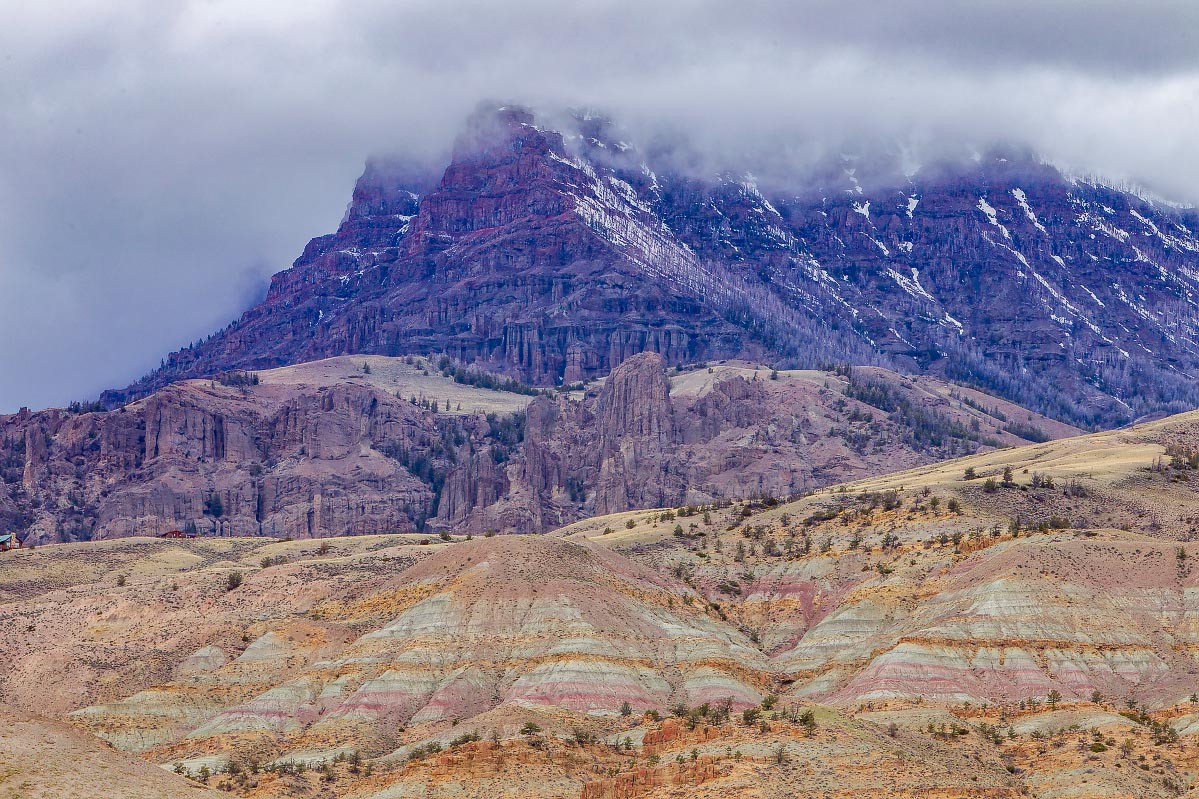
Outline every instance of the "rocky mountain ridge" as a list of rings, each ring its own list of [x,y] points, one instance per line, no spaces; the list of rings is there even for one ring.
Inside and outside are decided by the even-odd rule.
[[[1078,432],[993,397],[929,378],[909,379],[881,369],[850,372],[779,372],[739,362],[667,373],[660,355],[645,353],[629,358],[611,376],[573,393],[497,390],[470,384],[490,377],[451,365],[448,359],[345,357],[260,372],[176,383],[115,412],[48,411],[0,417],[0,523],[39,543],[159,534],[172,530],[210,535],[258,535],[302,538],[424,530],[537,532],[593,515],[668,504],[704,503],[754,495],[789,496],[835,482],[959,454]]]
[[[585,117],[551,131],[526,109],[484,109],[471,120],[439,182],[380,160],[369,163],[338,233],[314,239],[293,266],[275,276],[266,300],[209,340],[171,355],[161,368],[127,390],[105,395],[112,406],[177,380],[236,368],[259,369],[344,354],[441,354],[543,386],[604,375],[636,352],[657,351],[670,365],[735,356],[804,368],[846,362],[937,374],[981,387],[1054,417],[1083,426],[1112,426],[1142,415],[1183,410],[1199,404],[1193,376],[1199,361],[1196,303],[1199,286],[1199,216],[1118,190],[1066,176],[1023,153],[993,153],[967,164],[931,165],[909,177],[896,168],[844,158],[799,186],[762,184],[749,176],[697,177],[672,167],[669,154],[641,153],[604,120]]]

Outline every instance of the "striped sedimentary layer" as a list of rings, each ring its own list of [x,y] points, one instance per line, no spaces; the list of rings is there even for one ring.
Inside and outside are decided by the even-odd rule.
[[[142,718],[144,728],[165,715],[170,722],[157,724],[159,734],[135,743],[138,748],[165,744],[170,737],[197,742],[218,737],[267,734],[286,749],[363,736],[386,746],[398,728],[468,718],[502,707],[616,716],[626,701],[633,712],[730,700],[735,708],[757,704],[769,687],[770,664],[745,635],[716,617],[690,589],[599,547],[555,540],[507,537],[461,543],[411,568],[398,578],[409,601],[396,614],[327,657],[300,656],[287,636],[267,631],[232,662],[218,666],[211,652],[191,656],[189,665],[210,658],[214,668],[157,692],[140,693],[120,703],[80,711],[95,731],[127,746],[130,719]],[[213,682],[240,684],[279,659],[308,661],[280,682],[212,712]],[[322,624],[332,625],[354,620],[371,598],[322,609]],[[202,709],[185,714],[190,692]]]
[[[1144,540],[1088,541],[1038,536],[1036,540],[1008,541],[914,580],[912,574],[862,574],[848,587],[834,575],[812,580],[810,565],[773,575],[765,592],[747,597],[747,603],[769,603],[775,615],[797,595],[815,594],[813,605],[827,608],[826,612],[792,613],[777,625],[764,613],[764,628],[777,639],[793,638],[774,651],[771,663],[781,677],[794,681],[798,693],[838,704],[914,696],[946,702],[996,702],[1046,696],[1055,690],[1068,699],[1087,699],[1096,691],[1107,696],[1145,698],[1171,704],[1193,692],[1199,663],[1199,594],[1196,577],[1175,566],[1175,546]]]

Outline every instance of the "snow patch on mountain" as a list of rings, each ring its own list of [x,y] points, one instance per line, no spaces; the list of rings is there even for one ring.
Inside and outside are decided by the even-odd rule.
[[[990,224],[998,228],[1006,239],[1011,239],[1010,233],[1006,227],[998,221],[997,212],[995,208],[989,204],[985,198],[980,197],[978,200],[977,208],[986,216]]]
[[[1013,188],[1012,194],[1023,209],[1027,217],[1038,230],[1044,234],[1048,235],[1048,231],[1040,222],[1028,202],[1027,196],[1023,190],[1019,188]]]

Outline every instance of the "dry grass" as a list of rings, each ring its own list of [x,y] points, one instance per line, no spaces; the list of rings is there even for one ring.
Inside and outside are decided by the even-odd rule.
[[[408,358],[371,355],[355,356],[342,356],[258,372],[261,383],[267,385],[291,385],[324,386],[347,382],[373,387],[404,398],[415,397],[436,401],[444,412],[448,400],[450,414],[498,413],[509,414],[523,410],[533,398],[526,395],[484,389],[458,383],[441,375],[433,360],[416,356],[409,365]],[[363,365],[369,365],[370,373],[363,372]]]

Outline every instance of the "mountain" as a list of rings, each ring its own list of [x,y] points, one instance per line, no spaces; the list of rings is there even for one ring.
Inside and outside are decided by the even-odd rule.
[[[251,799],[541,796],[580,799],[696,797],[1155,797],[1194,796],[1199,775],[1199,549],[1199,411],[1084,435],[1081,431],[1195,406],[1197,215],[1060,172],[1023,153],[995,153],[906,175],[885,162],[843,157],[795,183],[687,170],[677,148],[637,150],[607,121],[580,114],[552,127],[523,108],[496,108],[475,115],[439,177],[395,162],[371,161],[337,233],[316,239],[239,321],[100,403],[0,416],[0,524],[31,546],[0,553],[0,722],[0,796],[173,796],[215,789]]]
[[[760,495],[787,497],[837,482],[996,447],[1076,434],[1078,430],[977,391],[925,376],[906,377],[876,367],[834,372],[777,371],[737,361],[668,373],[659,354],[643,353],[627,358],[611,375],[576,391],[544,393],[440,359],[345,356],[253,373],[225,373],[219,379],[178,381],[115,412],[79,408],[0,416],[0,527],[40,543],[184,532],[304,538],[421,530],[543,532],[587,516],[662,505],[699,504]]]
[[[541,536],[355,536],[315,542],[241,538],[125,539],[6,552],[0,626],[24,633],[0,637],[0,657],[8,666],[0,701],[61,719],[164,767],[217,772],[209,782],[246,797],[520,796],[580,798],[701,796],[1170,797],[1185,793],[1199,776],[1197,691],[1196,463],[1199,414],[1192,413],[1133,428],[1002,449],[856,481],[787,503],[760,499],[719,506],[643,510],[593,518]]]
[[[471,119],[440,179],[384,161],[369,162],[338,232],[312,240],[292,267],[274,276],[267,298],[217,335],[171,355],[161,368],[127,389],[104,395],[109,407],[146,395],[174,381],[236,369],[264,369],[350,353],[447,355],[461,364],[509,374],[528,384],[555,385],[605,375],[634,353],[656,351],[671,365],[735,357],[806,369],[844,362],[933,374],[974,385],[1071,424],[1097,429],[1199,405],[1196,370],[1199,365],[1199,215],[1094,182],[1069,178],[1025,153],[993,153],[964,164],[931,164],[910,177],[885,160],[843,157],[807,179],[758,183],[751,175],[696,176],[670,148],[640,152],[606,120],[580,115],[552,130],[524,108],[483,109]]]

